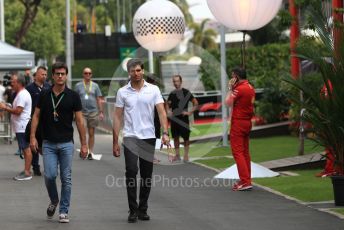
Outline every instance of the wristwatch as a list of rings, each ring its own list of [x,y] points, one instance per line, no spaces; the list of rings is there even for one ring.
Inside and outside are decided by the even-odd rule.
[[[163,135],[165,135],[169,136],[169,133],[167,132],[163,132]]]

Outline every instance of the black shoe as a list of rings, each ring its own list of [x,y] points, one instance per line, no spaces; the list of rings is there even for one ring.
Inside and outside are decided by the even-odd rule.
[[[148,215],[146,211],[140,211],[138,214],[138,219],[143,221],[147,221],[150,220],[150,216]]]
[[[137,217],[138,219],[137,213],[133,211],[129,211],[128,222],[129,223],[133,223],[137,222]]]
[[[88,160],[93,160],[93,158],[92,153],[89,153],[87,157]]]
[[[37,170],[33,170],[34,177],[35,176],[42,176],[42,174],[40,170],[39,169]]]
[[[58,203],[54,204],[50,203],[47,209],[47,215],[48,219],[51,219],[55,213]]]

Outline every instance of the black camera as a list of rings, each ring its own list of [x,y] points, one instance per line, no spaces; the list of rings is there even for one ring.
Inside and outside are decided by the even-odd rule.
[[[6,87],[10,86],[11,84],[11,75],[7,74],[6,73],[3,77],[3,86]]]

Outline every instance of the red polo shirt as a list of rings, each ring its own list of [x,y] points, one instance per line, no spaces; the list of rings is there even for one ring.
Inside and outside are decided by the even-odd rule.
[[[242,119],[249,120],[253,117],[254,113],[254,109],[255,91],[252,85],[249,84],[248,80],[244,80],[235,85],[234,87],[231,96],[226,100],[226,104],[229,106],[233,105],[232,118],[233,119]]]

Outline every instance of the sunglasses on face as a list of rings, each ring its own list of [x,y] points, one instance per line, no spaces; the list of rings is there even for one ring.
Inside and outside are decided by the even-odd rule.
[[[67,74],[64,72],[55,72],[54,75],[57,76],[64,76]]]

